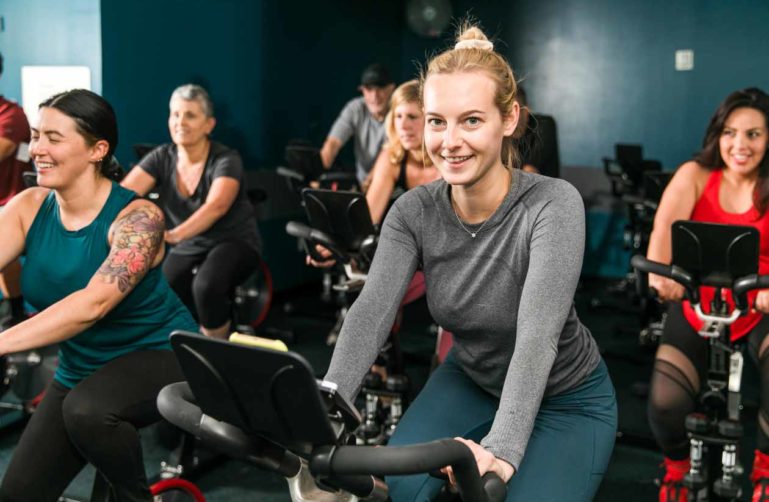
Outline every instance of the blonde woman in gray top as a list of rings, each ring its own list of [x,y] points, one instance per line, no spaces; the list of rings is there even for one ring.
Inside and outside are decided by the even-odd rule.
[[[590,332],[577,318],[573,303],[584,247],[584,210],[580,196],[567,182],[516,170],[518,159],[511,139],[520,111],[515,99],[516,85],[512,70],[477,27],[464,29],[455,48],[432,58],[422,79],[422,101],[425,117],[425,149],[444,179],[412,189],[397,200],[384,221],[378,249],[365,286],[346,318],[325,380],[336,383],[345,397],[352,398],[386,338],[401,299],[414,272],[420,267],[425,273],[428,305],[435,321],[455,334],[455,346],[443,365],[435,371],[398,426],[390,444],[400,445],[453,436],[468,445],[475,455],[480,473],[494,472],[508,484],[508,501],[591,501],[608,464],[616,431],[617,412],[613,385]],[[440,489],[441,482],[426,475],[388,478],[393,501],[427,500]]]

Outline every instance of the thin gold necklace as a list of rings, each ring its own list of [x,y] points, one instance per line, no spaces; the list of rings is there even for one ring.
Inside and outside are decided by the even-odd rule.
[[[463,230],[469,234],[473,238],[475,238],[477,234],[481,232],[485,226],[487,222],[491,219],[491,215],[485,220],[483,222],[479,228],[474,232],[468,229],[463,223],[460,218],[454,205],[453,198],[450,197],[451,206],[454,213],[457,221]],[[509,186],[512,185],[513,179],[513,174],[514,173],[510,172],[510,181]],[[491,214],[493,215],[496,210]],[[508,188],[509,193],[510,188]],[[505,197],[508,195],[506,193]]]

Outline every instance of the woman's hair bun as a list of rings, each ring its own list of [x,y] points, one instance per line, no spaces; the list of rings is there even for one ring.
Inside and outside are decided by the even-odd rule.
[[[460,28],[460,32],[458,36],[456,41],[459,42],[467,40],[473,40],[488,41],[488,39],[481,29],[474,25],[469,24],[465,24]]]
[[[459,36],[457,37],[457,41],[454,47],[455,50],[468,49],[478,49],[482,50],[493,51],[494,47],[493,43],[488,39],[481,29],[474,25],[467,23],[461,27]]]

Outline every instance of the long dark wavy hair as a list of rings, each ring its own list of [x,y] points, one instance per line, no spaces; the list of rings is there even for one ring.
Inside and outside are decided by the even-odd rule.
[[[119,182],[123,175],[123,171],[113,156],[118,143],[118,129],[116,116],[112,107],[105,99],[89,90],[79,89],[74,89],[57,94],[44,101],[39,107],[48,107],[56,109],[73,119],[81,136],[85,139],[90,147],[100,140],[105,140],[109,145],[108,153],[98,165],[100,175]]]
[[[769,95],[760,89],[754,87],[735,91],[728,95],[716,110],[710,121],[706,131],[701,150],[695,155],[694,160],[704,167],[713,170],[724,169],[725,163],[721,155],[719,141],[727,119],[732,112],[739,108],[752,108],[762,113],[765,119],[765,126],[769,129]],[[753,202],[759,213],[763,216],[769,206],[769,155],[765,154],[759,165],[759,178],[756,183],[753,198]]]

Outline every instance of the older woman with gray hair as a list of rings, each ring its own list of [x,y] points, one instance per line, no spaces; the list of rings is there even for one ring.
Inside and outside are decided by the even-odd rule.
[[[163,265],[165,276],[177,294],[197,317],[203,333],[209,336],[223,338],[230,332],[231,295],[238,283],[257,268],[260,257],[261,241],[252,207],[246,195],[242,162],[238,152],[209,138],[216,124],[213,112],[213,104],[206,90],[197,85],[188,84],[176,88],[171,97],[168,124],[172,142],[159,146],[145,156],[121,184],[143,196],[154,189],[160,193],[160,202],[166,214],[169,229],[165,235],[165,241],[173,246]]]

